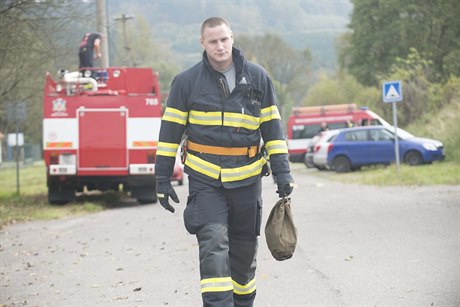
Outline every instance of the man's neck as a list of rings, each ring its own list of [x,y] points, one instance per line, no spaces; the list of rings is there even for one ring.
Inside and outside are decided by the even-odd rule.
[[[213,61],[210,59],[209,58],[209,62],[212,68],[217,71],[221,71],[220,72],[228,70],[233,64],[233,60],[231,60],[227,62],[223,62],[221,63]]]

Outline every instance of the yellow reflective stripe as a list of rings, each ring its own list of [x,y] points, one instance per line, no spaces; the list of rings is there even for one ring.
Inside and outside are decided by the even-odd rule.
[[[262,166],[266,163],[266,161],[262,156],[260,159],[248,165],[242,167],[221,169],[222,182],[230,182],[234,181],[243,180],[257,175],[261,173]]]
[[[218,166],[204,160],[198,157],[193,155],[189,152],[186,158],[185,165],[198,172],[206,175],[212,178],[217,179],[218,179],[220,174],[221,168]]]
[[[261,123],[275,119],[281,119],[278,109],[276,105],[274,105],[269,107],[261,109],[261,114],[260,123]]]
[[[224,113],[224,126],[239,127],[245,128],[251,130],[257,130],[259,127],[259,118],[244,114],[238,113],[226,113],[228,112]]]
[[[255,278],[254,278],[245,285],[242,285],[233,280],[234,292],[235,293],[241,295],[245,295],[253,293],[256,289]]]
[[[275,141],[270,141],[266,143],[266,147],[268,154],[269,158],[272,154],[281,154],[288,153],[288,149],[287,144],[285,140],[273,140]]]
[[[233,286],[231,277],[221,277],[217,278],[212,278],[204,279],[200,281],[201,289],[201,293],[210,292],[218,292],[231,291],[233,290]]]
[[[186,124],[188,114],[187,113],[174,108],[168,107],[167,107],[163,115],[162,119],[166,121],[174,122],[179,124],[184,125]]]
[[[222,125],[222,113],[220,112],[207,112],[191,110],[189,114],[189,122],[193,124],[208,125]]]
[[[179,144],[174,143],[158,142],[157,148],[156,155],[172,157],[175,157],[179,146]]]

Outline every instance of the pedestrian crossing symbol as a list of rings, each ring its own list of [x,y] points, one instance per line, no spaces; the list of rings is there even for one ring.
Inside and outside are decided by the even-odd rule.
[[[383,91],[383,100],[385,103],[392,102],[398,102],[403,100],[402,93],[401,85],[401,81],[392,81],[388,82],[384,82],[382,87]]]

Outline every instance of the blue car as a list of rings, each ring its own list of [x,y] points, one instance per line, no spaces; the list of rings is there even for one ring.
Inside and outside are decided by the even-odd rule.
[[[381,164],[388,165],[395,161],[394,136],[394,128],[383,126],[364,126],[344,129],[341,129],[339,133],[331,143],[327,158],[327,162],[330,168],[338,172],[348,172],[352,170],[358,169],[362,166],[368,165]],[[398,128],[399,156],[401,161],[411,165],[417,165],[443,159],[445,158],[443,144],[438,141],[430,139],[416,137],[409,133],[403,130]]]

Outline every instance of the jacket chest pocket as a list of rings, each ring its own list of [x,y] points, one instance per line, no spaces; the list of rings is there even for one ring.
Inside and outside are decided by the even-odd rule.
[[[256,117],[260,117],[261,111],[261,107],[263,92],[260,90],[254,88],[250,88],[244,96],[242,109],[242,113],[243,113]]]

